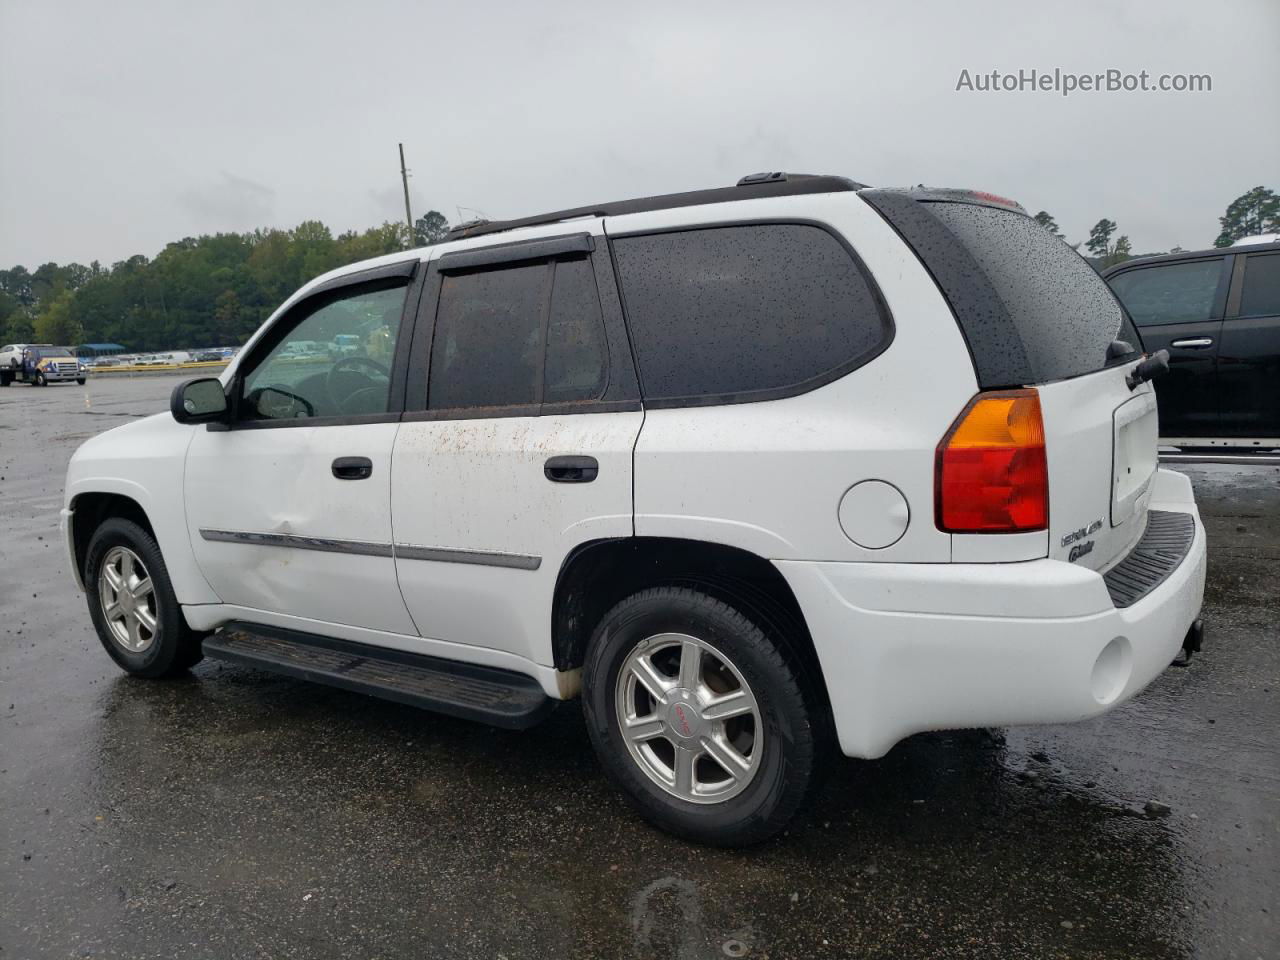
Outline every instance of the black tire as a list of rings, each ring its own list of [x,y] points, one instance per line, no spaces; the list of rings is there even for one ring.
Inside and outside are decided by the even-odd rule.
[[[34,385],[42,387],[47,385],[47,381],[42,372],[37,371],[34,377]]]
[[[77,384],[81,385],[82,386],[86,384],[86,378],[77,378]]]
[[[167,677],[182,673],[202,660],[201,634],[192,631],[187,625],[175,596],[160,549],[149,533],[134,522],[120,518],[109,518],[99,526],[90,540],[86,554],[84,576],[90,615],[101,642],[108,653],[122,669],[133,675],[151,678]],[[152,583],[154,612],[157,626],[149,646],[139,652],[130,651],[116,637],[107,621],[101,600],[99,577],[104,560],[114,547],[126,547],[140,559]]]
[[[11,375],[7,372],[0,372],[0,387],[9,387],[11,380]]]
[[[686,588],[658,587],[631,596],[611,609],[597,626],[587,651],[583,676],[584,711],[593,745],[605,771],[643,817],[662,829],[686,839],[715,846],[742,846],[764,841],[784,829],[805,800],[813,784],[817,757],[823,739],[819,698],[806,689],[797,663],[781,637],[776,642],[740,611],[710,596]],[[716,803],[700,803],[682,799],[660,786],[631,754],[622,736],[616,708],[619,674],[632,651],[645,639],[663,633],[685,634],[699,639],[730,660],[755,697],[763,727],[763,745],[752,763],[760,763],[742,792]]]

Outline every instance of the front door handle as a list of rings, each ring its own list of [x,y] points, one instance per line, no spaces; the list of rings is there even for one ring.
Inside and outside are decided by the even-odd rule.
[[[1195,338],[1187,338],[1172,341],[1171,346],[1192,349],[1202,349],[1211,347],[1213,343],[1213,339],[1208,337],[1199,337]]]
[[[557,456],[546,460],[544,467],[544,475],[553,482],[564,483],[578,483],[591,482],[598,476],[599,468],[598,461],[592,456]]]
[[[372,471],[372,461],[366,457],[353,456],[355,457],[340,457],[335,459],[332,464],[332,473],[335,478],[342,480],[357,480],[370,478]]]

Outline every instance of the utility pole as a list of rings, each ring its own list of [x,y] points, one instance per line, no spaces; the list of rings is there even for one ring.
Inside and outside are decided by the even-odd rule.
[[[400,162],[404,197],[406,220],[409,233],[409,248],[415,247],[414,236],[414,222],[411,213],[409,194],[407,182],[408,173],[405,163],[403,143],[399,143],[399,148]]]

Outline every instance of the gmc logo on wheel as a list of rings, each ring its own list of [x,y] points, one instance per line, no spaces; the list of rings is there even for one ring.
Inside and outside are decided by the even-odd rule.
[[[691,735],[691,728],[688,722],[684,708],[680,705],[675,705],[675,711],[680,723],[682,733],[687,736]]]

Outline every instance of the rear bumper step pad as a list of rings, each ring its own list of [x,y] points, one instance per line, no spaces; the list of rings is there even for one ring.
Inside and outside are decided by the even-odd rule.
[[[532,678],[515,672],[346,641],[259,624],[233,621],[203,640],[204,653],[208,657],[329,685],[508,729],[526,729],[541,720],[556,704]]]
[[[1191,514],[1170,511],[1150,510],[1147,517],[1147,526],[1141,538],[1128,555],[1103,576],[1115,608],[1125,608],[1139,601],[1167,578],[1180,564],[1189,552],[1195,537],[1195,520]]]

